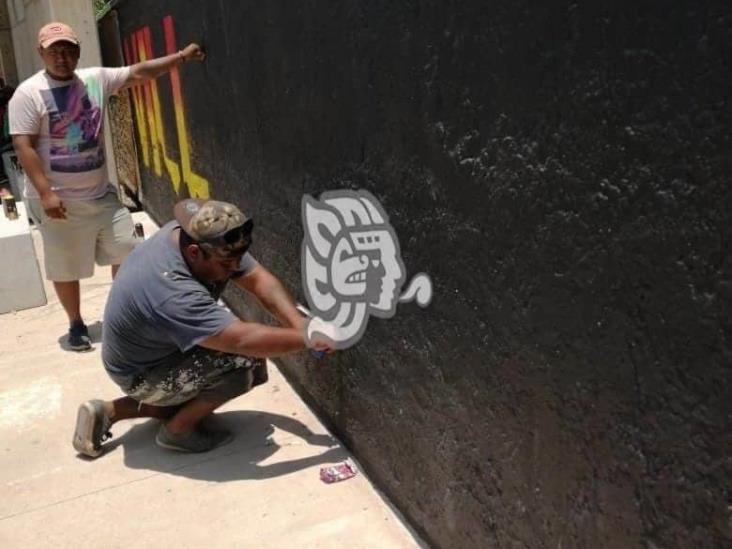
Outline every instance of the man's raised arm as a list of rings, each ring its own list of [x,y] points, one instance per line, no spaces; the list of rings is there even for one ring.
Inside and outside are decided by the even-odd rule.
[[[161,75],[169,71],[181,63],[186,61],[193,60],[201,61],[205,58],[205,54],[198,44],[192,43],[183,49],[173,54],[137,63],[131,66],[129,75],[122,88],[134,86],[156,78]]]

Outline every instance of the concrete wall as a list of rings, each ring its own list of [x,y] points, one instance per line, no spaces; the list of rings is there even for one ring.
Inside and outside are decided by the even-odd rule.
[[[173,201],[189,193],[237,201],[257,219],[255,254],[301,295],[299,261],[301,195],[342,188],[365,188],[380,199],[398,233],[408,274],[425,271],[433,277],[436,295],[428,310],[403,305],[393,320],[373,320],[359,346],[315,364],[304,354],[282,361],[287,374],[344,438],[387,494],[434,545],[447,548],[492,547],[729,547],[732,542],[729,451],[731,263],[729,52],[732,18],[729,3],[682,0],[672,3],[620,0],[611,4],[509,1],[429,1],[213,2],[124,0],[119,6],[121,30],[133,58],[146,48],[154,56],[171,51],[191,40],[203,40],[209,56],[205,65],[188,65],[135,98],[141,170],[147,208],[160,222],[170,218]]]
[[[7,0],[6,4],[9,15],[9,21],[15,54],[18,83],[34,73],[42,67],[42,63],[36,51],[37,43],[37,32],[40,27],[51,19],[50,1],[34,0],[30,3],[23,0]]]
[[[61,21],[73,26],[82,44],[79,67],[97,66],[101,64],[98,35],[91,0],[6,0],[9,13],[17,61],[18,74],[21,81],[44,67],[37,53],[37,33],[41,26],[52,21]]]
[[[0,2],[0,74],[5,80],[8,83],[14,87],[17,86],[18,81],[12,37],[10,16],[7,5]]]

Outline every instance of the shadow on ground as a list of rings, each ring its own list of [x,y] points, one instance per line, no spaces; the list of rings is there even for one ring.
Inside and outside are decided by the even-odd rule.
[[[258,411],[235,411],[216,414],[216,422],[235,433],[235,440],[228,445],[203,454],[185,454],[163,449],[155,445],[154,438],[160,423],[152,419],[134,426],[122,436],[105,444],[106,454],[121,446],[125,454],[124,459],[125,465],[133,469],[143,469],[179,475],[194,479],[218,482],[249,479],[254,480],[265,479],[287,474],[314,465],[330,463],[345,460],[349,455],[331,436],[312,433],[304,424],[290,417]],[[274,455],[282,446],[270,438],[275,428],[286,432],[285,436],[280,435],[280,443],[284,445],[301,446],[305,453],[312,454],[314,446],[324,449],[318,454],[265,465],[261,464]]]

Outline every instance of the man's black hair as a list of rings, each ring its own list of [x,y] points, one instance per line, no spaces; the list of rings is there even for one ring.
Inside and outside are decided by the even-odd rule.
[[[203,254],[204,258],[208,259],[210,255],[208,251],[205,247],[200,245],[201,243],[197,240],[192,237],[181,228],[180,227],[179,246],[182,252],[184,249],[193,244],[198,245],[201,250]]]

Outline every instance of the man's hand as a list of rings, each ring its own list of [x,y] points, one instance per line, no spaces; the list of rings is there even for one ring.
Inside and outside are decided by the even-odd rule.
[[[307,324],[305,330],[305,338],[307,346],[311,349],[318,351],[332,352],[344,339],[340,333],[340,329],[335,324],[325,321],[318,317],[313,317]]]
[[[187,61],[193,60],[198,61],[203,61],[205,57],[205,53],[204,52],[199,45],[195,43],[191,43],[181,50],[181,54],[184,60]]]
[[[49,190],[40,196],[41,205],[46,214],[51,218],[56,219],[66,219],[66,210],[61,200],[55,192]]]

